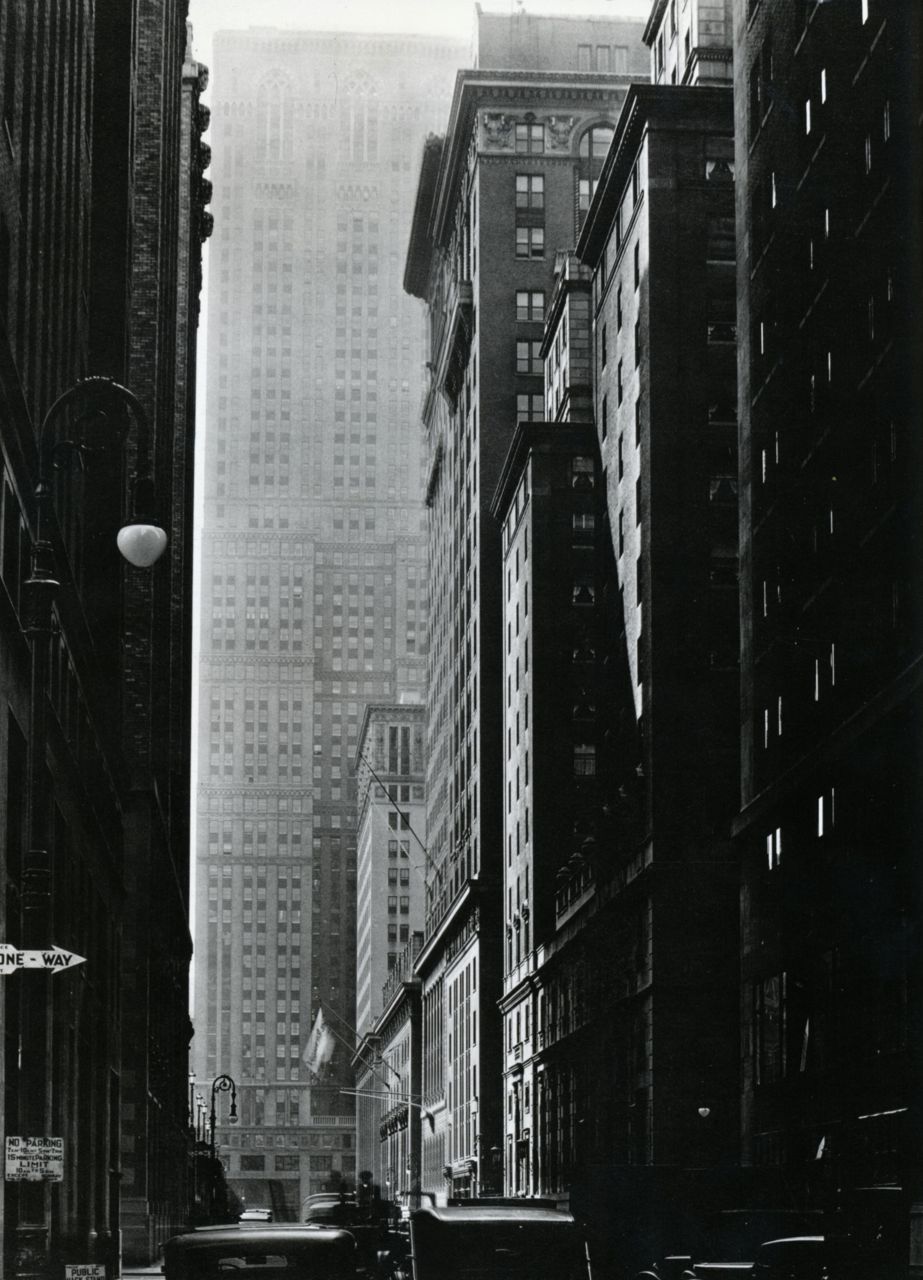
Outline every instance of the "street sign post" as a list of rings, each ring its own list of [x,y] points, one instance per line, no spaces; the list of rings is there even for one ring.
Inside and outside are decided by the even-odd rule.
[[[5,1181],[64,1181],[64,1137],[44,1136],[7,1136],[5,1158]]]
[[[72,969],[85,962],[85,957],[64,950],[56,946],[40,950],[19,949],[8,943],[0,943],[0,977],[24,969],[37,969],[57,972],[67,969]]]

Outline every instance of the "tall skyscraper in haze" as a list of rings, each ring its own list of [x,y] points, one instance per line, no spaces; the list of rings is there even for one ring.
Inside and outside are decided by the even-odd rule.
[[[421,36],[301,33],[256,28],[219,34],[215,41],[212,143],[216,230],[211,254],[201,629],[196,951],[196,1071],[206,1092],[227,1071],[237,1084],[239,1125],[228,1129],[218,1094],[218,1141],[232,1182],[249,1204],[272,1203],[280,1215],[298,1210],[299,1196],[353,1178],[353,1099],[338,1092],[349,1083],[355,996],[356,804],[351,768],[366,702],[390,702],[424,687],[426,588],[422,501],[426,462],[418,412],[423,386],[423,314],[400,287],[421,151],[426,134],[444,119],[463,45]],[[319,1078],[305,1063],[305,1046],[321,1006],[338,1048]]]

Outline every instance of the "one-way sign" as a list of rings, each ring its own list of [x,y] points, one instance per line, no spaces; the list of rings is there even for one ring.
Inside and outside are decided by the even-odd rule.
[[[24,969],[49,969],[54,972],[73,968],[85,962],[85,957],[64,950],[56,946],[41,950],[18,949],[7,943],[0,943],[0,977]]]

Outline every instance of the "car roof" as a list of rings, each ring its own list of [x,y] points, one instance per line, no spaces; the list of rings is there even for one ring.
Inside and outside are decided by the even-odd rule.
[[[289,1236],[292,1242],[320,1248],[346,1244],[355,1247],[354,1237],[347,1231],[317,1224],[262,1222],[235,1223],[201,1227],[171,1238],[164,1245],[168,1248],[205,1248],[230,1244],[240,1245],[243,1241],[250,1244],[266,1241],[278,1241],[280,1237]]]
[[[425,1207],[415,1211],[411,1216],[412,1221],[429,1219],[447,1224],[505,1222],[509,1224],[535,1222],[557,1225],[572,1225],[575,1220],[571,1214],[563,1210],[525,1206],[491,1206],[481,1204],[469,1206],[455,1206]]]
[[[823,1246],[826,1238],[822,1235],[803,1235],[777,1238],[761,1242],[760,1250],[777,1249],[784,1247],[796,1247],[804,1246],[813,1248]]]

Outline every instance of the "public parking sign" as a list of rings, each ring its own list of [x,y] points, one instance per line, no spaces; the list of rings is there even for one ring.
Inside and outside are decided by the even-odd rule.
[[[65,1280],[105,1280],[105,1266],[101,1264],[87,1264],[65,1264]]]
[[[32,1137],[8,1136],[6,1140],[5,1165],[5,1180],[10,1181],[64,1181],[64,1141],[62,1137],[39,1136]]]

